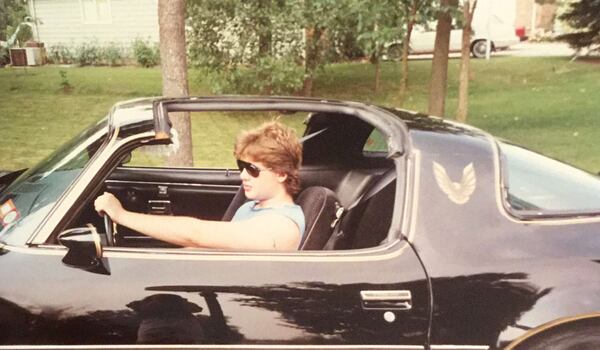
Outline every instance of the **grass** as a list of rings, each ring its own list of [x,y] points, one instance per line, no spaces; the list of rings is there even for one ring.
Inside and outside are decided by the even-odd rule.
[[[489,61],[473,59],[468,122],[493,134],[594,172],[600,170],[600,100],[600,65],[588,62],[570,62],[565,58],[526,58],[496,57]],[[104,115],[115,102],[136,97],[161,95],[160,70],[129,67],[71,68],[48,66],[36,68],[12,68],[0,69],[0,169],[16,169],[31,166],[81,129]],[[431,61],[410,61],[409,94],[401,107],[398,98],[399,65],[393,62],[385,63],[382,68],[382,89],[376,95],[373,90],[374,67],[370,64],[350,63],[329,66],[320,73],[315,84],[315,96],[360,101],[404,108],[426,112]],[[234,137],[222,129],[212,129],[214,124],[206,120],[200,127],[200,121],[194,124],[194,141],[203,142],[202,151],[195,155],[195,159],[215,159],[216,150],[231,146]],[[450,60],[446,113],[450,118],[456,109],[458,60]],[[193,95],[210,95],[209,89],[193,69],[190,73],[190,90]],[[61,87],[61,69],[73,90],[65,94]],[[233,128],[240,118],[229,118],[226,123]],[[296,118],[291,122],[298,126],[300,118]]]

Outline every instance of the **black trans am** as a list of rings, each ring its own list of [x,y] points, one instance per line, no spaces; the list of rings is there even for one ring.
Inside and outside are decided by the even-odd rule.
[[[489,135],[481,130],[420,114],[350,102],[294,98],[249,97],[171,98],[133,100],[116,105],[106,118],[93,125],[35,167],[0,177],[0,347],[47,348],[84,345],[86,349],[121,345],[130,348],[175,345],[252,348],[500,349],[600,349],[600,178]],[[302,201],[323,209],[306,213],[309,236],[299,251],[280,252],[185,249],[154,240],[97,216],[92,201],[105,190],[114,193],[130,210],[165,215],[183,215],[226,221],[242,202],[239,173],[226,159],[231,156],[234,135],[226,130],[250,126],[253,119],[265,120],[275,115],[303,133]],[[197,166],[185,168],[162,165],[163,154],[179,144],[170,117],[179,112],[190,112],[193,118],[205,118],[193,132]]]

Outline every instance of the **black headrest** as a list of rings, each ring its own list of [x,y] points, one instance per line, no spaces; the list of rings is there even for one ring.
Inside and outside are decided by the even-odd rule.
[[[340,207],[338,198],[333,191],[325,187],[315,186],[311,186],[302,191],[295,202],[301,206],[305,216],[306,228],[300,246],[300,250],[318,250],[322,249],[331,236],[333,230],[331,224],[335,219],[337,209]]]

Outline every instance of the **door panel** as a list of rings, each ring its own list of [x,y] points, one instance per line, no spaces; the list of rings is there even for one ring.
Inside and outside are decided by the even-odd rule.
[[[147,214],[189,216],[207,220],[220,220],[239,188],[240,180],[238,173],[225,170],[182,169],[146,168],[117,168],[105,182],[106,191],[113,193],[121,202],[126,209],[133,211]],[[125,227],[118,226],[118,237],[120,245],[131,246],[168,246],[148,237],[139,234]]]
[[[208,220],[221,220],[225,212],[239,188],[240,182],[239,172],[229,170],[149,168],[120,167],[115,170],[105,182],[105,190],[115,195],[127,210],[147,214],[188,216]],[[363,187],[346,184],[344,178],[354,170],[348,168],[329,168],[321,166],[304,166],[300,173],[302,187],[315,186],[325,186],[335,191],[343,204],[350,204],[359,194],[352,191],[364,191]],[[118,226],[116,237],[118,246],[139,247],[171,247],[171,245],[140,234],[125,227]],[[99,227],[103,227],[101,220],[90,205],[86,210],[85,223],[90,222]],[[383,171],[378,168],[359,170],[362,177],[379,174]]]
[[[18,319],[5,320],[16,327],[24,320],[34,320],[31,327],[24,326],[10,337],[10,344],[30,344],[32,339],[41,344],[157,344],[163,343],[251,344],[259,348],[278,344],[365,345],[385,344],[422,346],[425,342],[428,319],[428,292],[424,274],[412,250],[404,243],[398,243],[378,253],[331,256],[308,255],[285,255],[231,254],[207,251],[147,252],[107,248],[104,253],[111,275],[100,275],[62,265],[61,255],[49,254],[38,248],[36,254],[9,253],[1,258],[8,264],[0,265],[6,283],[0,286],[1,305],[9,305],[13,313],[20,309]],[[411,295],[411,308],[366,305],[361,297],[362,291],[377,291],[380,296],[382,291],[402,291]],[[1,266],[15,266],[7,260],[12,260],[31,274],[26,278],[18,271]]]

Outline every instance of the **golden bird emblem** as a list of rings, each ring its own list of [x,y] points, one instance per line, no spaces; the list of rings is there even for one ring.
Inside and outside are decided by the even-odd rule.
[[[448,195],[449,199],[453,202],[460,205],[467,203],[475,190],[476,186],[476,175],[473,163],[469,163],[463,170],[460,182],[453,182],[442,165],[434,161],[433,162],[433,170],[436,181],[441,190]]]

